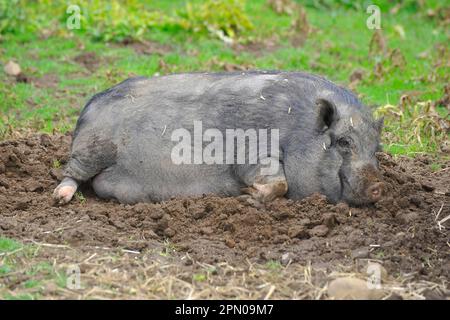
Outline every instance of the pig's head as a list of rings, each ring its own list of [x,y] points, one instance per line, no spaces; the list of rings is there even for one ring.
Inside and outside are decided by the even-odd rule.
[[[383,124],[383,119],[374,120],[367,108],[361,105],[353,106],[346,105],[337,107],[334,103],[326,99],[318,99],[316,103],[318,110],[317,126],[319,136],[323,143],[323,151],[322,158],[321,175],[324,179],[322,188],[326,196],[335,201],[344,201],[354,205],[362,205],[376,202],[383,197],[384,185],[380,177],[376,156],[376,152],[380,150],[380,134]],[[338,189],[336,181],[331,184],[328,177],[332,177],[340,182]],[[327,187],[328,184],[335,187]]]

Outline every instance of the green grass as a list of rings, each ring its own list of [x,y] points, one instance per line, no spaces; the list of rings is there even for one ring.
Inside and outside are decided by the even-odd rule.
[[[387,1],[378,1],[382,9],[382,31],[387,44],[387,52],[398,49],[404,57],[406,64],[396,67],[387,55],[378,54],[369,55],[369,44],[374,32],[366,28],[367,15],[364,10],[351,8],[342,1],[324,1],[326,8],[314,1],[305,1],[308,20],[314,29],[302,47],[293,47],[289,42],[290,27],[295,16],[279,15],[268,6],[265,0],[245,1],[244,12],[254,28],[240,32],[234,39],[243,43],[251,41],[266,41],[273,38],[278,44],[276,50],[256,54],[249,51],[236,52],[219,39],[206,32],[197,32],[177,26],[169,25],[147,28],[140,38],[171,46],[172,50],[161,56],[156,54],[144,55],[136,53],[132,48],[96,40],[87,28],[73,33],[65,29],[63,24],[53,27],[56,35],[46,38],[39,36],[43,31],[7,33],[3,34],[0,61],[4,63],[12,59],[20,64],[25,75],[36,79],[48,73],[56,75],[59,81],[55,87],[39,87],[31,83],[15,83],[4,74],[0,73],[0,137],[7,137],[11,131],[28,129],[47,132],[72,130],[80,110],[90,96],[115,84],[132,75],[152,76],[156,73],[182,72],[204,70],[222,70],[224,64],[242,65],[257,69],[301,70],[321,74],[338,83],[346,86],[350,84],[349,76],[356,70],[363,71],[363,79],[353,87],[365,103],[371,106],[397,105],[402,95],[414,93],[416,101],[437,100],[442,97],[444,85],[449,81],[450,67],[444,64],[436,67],[438,60],[450,58],[446,29],[437,21],[427,17],[424,9],[418,9],[412,0],[394,16],[387,11],[392,7]],[[413,154],[419,152],[437,152],[439,141],[423,136],[421,141],[409,139],[412,130],[397,130],[397,119],[387,119],[386,132],[396,133],[398,139],[385,139],[386,150],[394,154]],[[133,1],[129,8],[133,14],[141,3],[147,11],[156,10],[167,17],[176,17],[178,12],[185,10],[186,0],[166,1],[158,0],[146,5],[144,1]],[[73,60],[81,52],[94,52],[99,62],[98,68],[91,71]],[[29,10],[39,17],[40,12],[50,11],[52,7],[46,7],[42,4],[29,4]],[[384,72],[380,78],[373,73],[377,62],[383,66]],[[440,55],[437,45],[447,49],[445,58]],[[431,8],[439,7],[439,2],[433,1],[426,4]],[[190,1],[195,6],[200,6],[203,1]],[[405,38],[398,32],[399,26],[405,31]],[[114,36],[115,29],[105,29]]]
[[[194,273],[192,277],[193,281],[199,282],[203,282],[207,280],[207,275],[206,275],[202,273],[196,273],[195,275]]]
[[[7,238],[0,237],[0,254],[9,252],[14,251],[18,249],[22,248],[22,245],[18,242],[14,240]]]
[[[434,172],[438,171],[442,169],[442,165],[439,163],[434,162],[434,163],[431,164],[430,167],[433,172]]]
[[[38,256],[41,247],[33,245],[23,244],[15,240],[3,237],[0,237],[0,299],[15,300],[28,300],[39,299],[46,289],[48,285],[55,285],[62,288],[66,288],[66,275],[49,261]],[[13,283],[14,286],[10,287],[8,283]]]
[[[85,197],[81,191],[77,191],[75,194],[76,199],[80,202],[79,203],[83,204],[87,202],[85,201],[87,201]]]
[[[268,270],[275,271],[279,271],[282,267],[281,263],[279,261],[273,260],[269,260],[265,265]]]

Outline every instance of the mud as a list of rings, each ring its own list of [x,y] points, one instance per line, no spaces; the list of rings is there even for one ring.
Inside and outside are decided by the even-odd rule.
[[[450,214],[450,161],[444,161],[441,169],[433,173],[430,167],[434,160],[427,156],[418,156],[414,159],[402,158],[394,159],[386,154],[379,154],[382,173],[389,190],[387,197],[372,207],[354,208],[342,203],[330,205],[322,195],[314,195],[302,201],[279,199],[265,206],[251,201],[246,197],[223,198],[207,195],[197,198],[174,199],[160,203],[128,205],[98,199],[88,185],[84,186],[70,204],[60,207],[53,205],[50,194],[61,178],[62,167],[68,159],[70,135],[51,135],[42,134],[23,139],[0,142],[0,235],[17,239],[75,246],[80,248],[93,246],[121,248],[137,251],[151,250],[168,243],[179,253],[206,263],[226,261],[235,264],[247,261],[261,262],[275,260],[283,264],[309,264],[331,270],[338,265],[350,265],[362,259],[373,259],[381,262],[389,274],[396,276],[407,275],[420,279],[439,282],[448,279],[450,267],[448,237],[449,219],[439,226],[439,222]]]
[[[88,70],[91,72],[95,71],[100,65],[101,61],[101,59],[97,56],[95,52],[83,52],[75,57],[73,60],[77,63],[83,66]]]
[[[132,47],[137,54],[146,55],[150,55],[154,54],[156,55],[163,56],[174,51],[173,47],[169,45],[163,44],[157,42],[151,41],[146,40],[136,41],[129,39],[124,39],[118,46]]]

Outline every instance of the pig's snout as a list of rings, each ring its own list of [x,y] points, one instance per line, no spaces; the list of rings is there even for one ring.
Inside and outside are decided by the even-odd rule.
[[[357,172],[355,185],[356,185],[355,191],[359,194],[360,202],[369,203],[374,203],[380,201],[384,197],[386,190],[386,184],[382,181],[380,173],[375,165],[366,163],[360,167],[360,168]]]
[[[384,193],[385,186],[383,182],[376,182],[368,187],[366,194],[369,200],[373,202],[377,202],[378,201],[383,197]]]

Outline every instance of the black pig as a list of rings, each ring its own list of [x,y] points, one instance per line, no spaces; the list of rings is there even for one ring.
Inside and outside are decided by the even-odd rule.
[[[285,195],[293,199],[301,199],[315,192],[323,193],[333,202],[344,201],[358,206],[378,201],[383,196],[383,184],[380,179],[375,154],[378,149],[382,120],[374,120],[369,110],[349,91],[321,77],[301,72],[255,71],[238,73],[188,73],[149,78],[140,77],[129,79],[91,98],[80,115],[73,137],[70,157],[64,172],[65,178],[54,191],[54,199],[61,204],[69,202],[80,183],[90,180],[97,195],[103,198],[114,198],[124,203],[159,201],[172,197],[211,194],[234,197],[244,192],[264,201]],[[212,129],[227,138],[227,129],[240,129],[247,133],[246,139],[229,149],[222,163],[196,158],[195,152],[199,147],[204,149],[212,139],[201,140],[195,134],[195,125],[201,122],[202,130]],[[188,164],[173,156],[181,137],[174,133],[179,131],[193,134],[197,147],[185,150],[184,159],[193,159],[194,164]],[[250,147],[251,130],[257,131],[267,129],[267,134],[278,133],[276,141],[268,137],[266,145],[271,151],[261,154]],[[239,149],[244,152],[245,162],[236,162]],[[266,169],[271,165],[273,170],[268,175]]]

